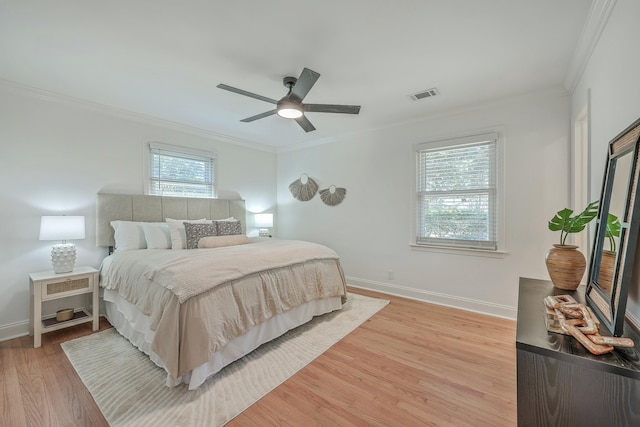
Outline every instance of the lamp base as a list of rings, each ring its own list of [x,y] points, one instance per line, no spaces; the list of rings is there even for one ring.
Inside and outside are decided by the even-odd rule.
[[[52,246],[51,257],[53,271],[58,274],[65,273],[73,271],[76,259],[76,246],[72,243],[65,243]]]

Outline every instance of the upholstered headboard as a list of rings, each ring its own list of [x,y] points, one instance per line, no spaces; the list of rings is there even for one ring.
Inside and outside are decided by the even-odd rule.
[[[109,222],[116,220],[151,222],[164,222],[166,218],[183,219],[224,219],[232,216],[240,220],[243,231],[246,235],[246,209],[244,200],[210,199],[139,195],[98,194],[96,210],[96,246],[101,247],[115,246],[114,231]]]

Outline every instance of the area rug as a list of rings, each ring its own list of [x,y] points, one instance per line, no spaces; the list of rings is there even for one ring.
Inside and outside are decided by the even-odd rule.
[[[166,373],[113,329],[104,331],[63,343],[62,348],[93,397],[104,416],[111,426],[222,426],[312,361],[384,307],[389,301],[349,293],[347,302],[341,310],[319,317],[258,348],[248,355],[228,366],[211,378],[196,391],[189,391],[184,384],[173,388],[165,387]]]

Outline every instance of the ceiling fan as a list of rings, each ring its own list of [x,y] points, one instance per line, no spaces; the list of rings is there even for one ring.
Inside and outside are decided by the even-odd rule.
[[[308,112],[338,113],[349,114],[358,114],[361,106],[349,105],[317,104],[302,103],[303,100],[320,76],[320,74],[305,67],[298,78],[288,76],[283,78],[283,85],[288,88],[288,94],[279,100],[276,100],[223,84],[216,85],[217,87],[226,90],[271,103],[276,105],[275,109],[243,119],[242,122],[250,122],[276,114],[282,117],[295,119],[298,124],[307,132],[314,131],[315,128],[303,113]]]

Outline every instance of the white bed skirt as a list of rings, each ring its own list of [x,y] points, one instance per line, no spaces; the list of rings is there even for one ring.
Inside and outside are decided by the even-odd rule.
[[[174,381],[167,374],[167,386],[172,387],[184,383],[188,384],[190,390],[195,390],[210,377],[229,364],[249,353],[261,345],[283,334],[288,331],[309,321],[316,316],[340,309],[342,305],[340,296],[314,300],[278,315],[254,327],[242,336],[235,338],[213,355],[208,362],[196,368]],[[121,298],[116,291],[104,289],[104,298],[107,318],[113,327],[139,349],[150,357],[155,364],[164,369],[163,361],[150,349],[155,333],[149,329],[149,318],[138,310],[136,306]]]

